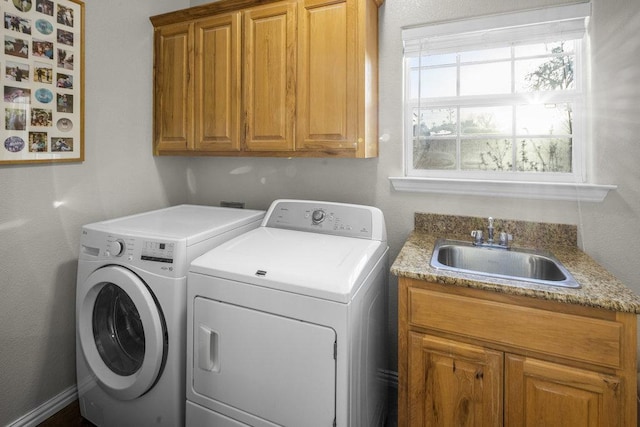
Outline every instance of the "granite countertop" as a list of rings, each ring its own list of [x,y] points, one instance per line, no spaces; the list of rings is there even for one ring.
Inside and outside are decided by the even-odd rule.
[[[582,287],[578,289],[539,285],[522,281],[497,278],[468,273],[439,270],[429,266],[433,248],[437,238],[471,241],[470,231],[476,229],[486,230],[487,219],[483,218],[416,213],[414,230],[408,238],[391,268],[391,272],[396,275],[448,285],[472,288],[593,307],[616,311],[640,314],[640,298],[610,273],[577,247],[577,227],[572,225],[535,223],[520,221],[495,221],[496,234],[500,231],[507,231],[514,236],[513,246],[541,249],[550,251],[574,277]]]

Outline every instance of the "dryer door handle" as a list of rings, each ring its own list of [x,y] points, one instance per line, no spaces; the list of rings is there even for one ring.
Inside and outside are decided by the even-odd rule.
[[[198,331],[198,367],[202,370],[214,372],[220,372],[219,353],[219,336],[218,332],[212,330],[200,324]]]

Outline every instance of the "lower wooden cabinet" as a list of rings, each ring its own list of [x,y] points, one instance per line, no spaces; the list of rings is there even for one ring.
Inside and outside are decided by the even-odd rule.
[[[503,353],[480,347],[422,334],[411,332],[408,359],[411,375],[408,379],[409,399],[409,418],[411,426],[447,426],[470,427],[501,426],[502,413]]]
[[[506,358],[505,393],[505,424],[512,426],[560,426],[609,427],[622,425],[623,390],[621,378],[559,364],[551,363],[531,358],[508,354]]]
[[[420,427],[464,427],[468,426],[553,427],[581,426],[590,427],[636,426],[636,315],[470,289],[451,287],[400,277],[399,288],[399,426]]]

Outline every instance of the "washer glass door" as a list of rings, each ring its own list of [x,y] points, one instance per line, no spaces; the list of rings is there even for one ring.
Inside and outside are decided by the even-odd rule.
[[[119,375],[125,376],[132,375],[141,368],[145,352],[144,330],[139,313],[130,297],[120,287],[110,282],[100,290],[94,304],[92,324],[93,324],[93,333],[97,349],[104,363],[113,371]]]
[[[86,280],[78,290],[78,310],[77,325],[79,342],[86,362],[96,381],[107,393],[120,400],[130,400],[139,397],[152,388],[161,376],[167,357],[168,340],[165,319],[157,302],[148,287],[141,278],[131,271],[121,266],[111,265],[99,269],[90,274]]]

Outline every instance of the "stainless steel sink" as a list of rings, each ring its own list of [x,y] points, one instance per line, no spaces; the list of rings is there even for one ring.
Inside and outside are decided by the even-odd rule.
[[[579,284],[566,269],[551,253],[535,250],[515,248],[511,249],[474,246],[472,243],[452,240],[439,239],[435,245],[431,261],[431,266],[437,269],[472,273],[487,276],[524,281],[537,284],[574,288],[580,288]]]

